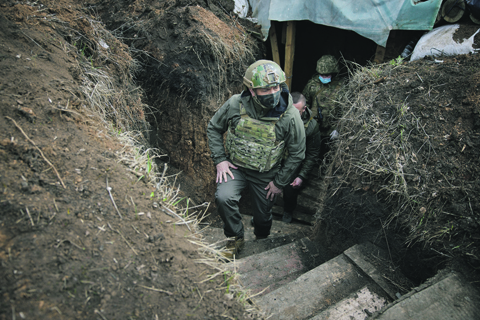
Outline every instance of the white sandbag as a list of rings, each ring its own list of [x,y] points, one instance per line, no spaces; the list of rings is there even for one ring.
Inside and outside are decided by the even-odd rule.
[[[234,12],[237,13],[240,18],[246,18],[248,12],[249,6],[248,0],[235,0],[235,5]]]
[[[412,54],[410,61],[421,59],[427,56],[431,56],[435,57],[443,55],[449,56],[461,54],[475,53],[480,49],[474,49],[473,45],[475,36],[480,30],[476,28],[472,30],[472,34],[469,38],[461,40],[454,40],[454,34],[461,26],[458,24],[452,24],[450,25],[445,25],[434,29],[422,36],[416,45]]]

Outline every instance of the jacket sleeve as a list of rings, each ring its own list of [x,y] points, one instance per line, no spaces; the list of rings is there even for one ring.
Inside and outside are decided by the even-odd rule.
[[[212,158],[215,166],[219,163],[228,159],[225,151],[223,137],[228,128],[228,123],[231,118],[232,114],[232,102],[235,97],[232,97],[222,105],[222,106],[214,115],[209,122],[207,127],[207,131],[208,145],[210,149]]]
[[[303,123],[297,110],[293,110],[296,112],[291,112],[284,128],[285,132],[284,139],[285,143],[285,147],[288,151],[288,155],[284,161],[282,166],[275,177],[273,181],[276,187],[284,189],[283,188],[292,181],[292,176],[305,157],[305,132]]]
[[[307,84],[304,88],[302,94],[306,99],[306,105],[311,108],[312,102],[311,92],[311,88],[312,79],[310,79],[307,83]]]
[[[315,120],[310,120],[315,122],[310,124],[310,125],[314,124],[313,129],[309,135],[307,132],[306,143],[306,152],[304,161],[302,162],[300,171],[298,175],[304,182],[307,178],[308,180],[309,173],[315,164],[317,164],[317,160],[321,150],[321,136],[318,125]]]

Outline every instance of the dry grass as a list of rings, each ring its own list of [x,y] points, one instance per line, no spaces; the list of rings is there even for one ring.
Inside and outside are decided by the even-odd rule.
[[[255,59],[253,54],[254,50],[252,50],[256,45],[251,39],[246,36],[240,37],[236,36],[232,42],[228,43],[224,42],[221,38],[214,37],[203,30],[201,32],[202,38],[215,59],[213,63],[206,60],[202,62],[201,58],[197,55],[201,63],[210,70],[210,79],[212,79],[213,83],[219,83],[213,94],[217,99],[216,103],[224,103],[224,92],[228,91],[229,80],[228,77],[229,74],[243,74],[248,67]]]
[[[388,227],[390,223],[396,219],[406,224],[412,229],[407,244],[419,241],[431,241],[436,235],[422,232],[420,238],[417,230],[424,222],[425,214],[428,210],[427,200],[428,195],[417,187],[417,179],[424,179],[423,184],[427,185],[434,182],[429,180],[430,174],[417,165],[420,154],[427,158],[436,151],[432,148],[431,137],[425,130],[418,116],[410,110],[408,103],[392,99],[380,108],[375,105],[378,94],[378,83],[387,79],[394,70],[400,68],[408,68],[408,66],[392,64],[384,64],[364,67],[355,66],[355,71],[351,68],[350,81],[339,99],[343,109],[343,115],[339,121],[339,130],[342,134],[341,138],[336,142],[335,151],[331,156],[332,170],[333,175],[341,173],[342,180],[349,183],[353,181],[362,181],[356,184],[356,189],[371,188],[383,199],[390,204],[393,211],[388,220],[384,222],[384,227]],[[422,138],[424,142],[420,149],[415,149],[409,138],[414,135]],[[341,186],[337,184],[337,189],[333,190],[332,195],[336,193]],[[420,176],[411,172],[424,172]]]
[[[225,249],[225,245],[228,239],[222,240],[216,243],[208,243],[202,239],[201,233],[197,233],[194,238],[190,241],[198,246],[204,257],[205,258],[197,260],[197,263],[207,264],[217,272],[207,276],[208,277],[201,282],[209,281],[217,277],[223,277],[225,286],[224,289],[226,294],[242,303],[246,311],[255,319],[264,319],[268,318],[255,303],[254,298],[261,293],[254,294],[248,289],[242,286],[239,280],[240,277],[236,269],[236,263],[235,258],[231,259],[226,258],[221,254]]]
[[[343,188],[347,186],[357,190],[373,191],[378,201],[388,206],[390,213],[389,218],[381,220],[384,228],[400,226],[408,232],[405,242],[408,247],[418,243],[429,248],[444,257],[468,256],[478,259],[473,239],[468,242],[468,231],[460,229],[455,219],[467,219],[474,216],[470,200],[468,187],[449,179],[431,163],[436,163],[431,160],[441,158],[440,151],[434,149],[434,145],[438,145],[438,132],[428,132],[425,117],[414,112],[419,112],[418,103],[429,103],[436,107],[439,103],[431,95],[430,90],[416,91],[414,100],[409,95],[412,89],[403,79],[397,79],[396,74],[408,74],[418,78],[421,84],[423,80],[415,68],[409,64],[389,63],[362,67],[350,63],[350,81],[338,98],[342,111],[342,116],[338,121],[338,130],[341,134],[328,155],[330,161],[327,175],[336,182],[330,190],[328,196],[333,197]],[[467,212],[462,213],[462,217],[453,215],[444,208],[449,197],[457,197],[467,202]],[[398,85],[405,86],[400,89],[396,92]],[[410,101],[418,101],[410,106]]]
[[[193,45],[185,49],[192,50],[202,66],[209,71],[209,82],[215,85],[211,95],[216,97],[218,103],[223,103],[225,93],[231,85],[231,79],[232,75],[242,75],[251,63],[255,61],[254,52],[258,49],[258,44],[248,34],[242,26],[238,23],[233,18],[227,22],[220,19],[208,10],[198,6],[188,8],[192,19],[201,23],[202,27],[198,29],[198,38],[203,41],[208,49],[206,50],[200,45]]]
[[[162,169],[158,168],[156,160],[164,156],[159,150],[149,147],[146,139],[148,128],[144,116],[149,107],[142,102],[143,90],[134,84],[133,75],[139,67],[138,62],[130,57],[128,48],[124,45],[105,28],[100,21],[90,18],[85,18],[90,25],[87,33],[69,28],[63,23],[60,24],[65,28],[64,32],[69,35],[71,43],[65,45],[65,50],[76,54],[79,74],[82,84],[80,88],[83,98],[86,102],[81,110],[88,118],[96,120],[97,126],[103,126],[112,138],[119,140],[123,146],[122,150],[116,153],[118,161],[129,167],[130,171],[138,177],[138,181],[143,180],[156,189],[151,195],[152,200],[156,200],[162,211],[176,219],[175,224],[186,224],[189,229],[199,223],[205,213],[208,203],[193,207],[189,205],[189,199],[179,198],[179,188],[175,186],[177,175],[170,176],[166,175],[167,165]],[[60,23],[60,19],[56,18],[50,22]]]

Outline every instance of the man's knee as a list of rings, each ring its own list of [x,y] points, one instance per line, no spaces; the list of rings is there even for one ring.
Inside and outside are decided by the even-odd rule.
[[[238,202],[239,198],[239,196],[235,190],[231,188],[217,188],[216,194],[215,195],[215,199],[216,203],[218,206],[225,205],[231,205]]]

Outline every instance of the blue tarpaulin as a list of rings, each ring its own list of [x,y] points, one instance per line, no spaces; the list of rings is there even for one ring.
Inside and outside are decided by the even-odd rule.
[[[431,30],[435,22],[442,0],[312,0],[249,0],[253,12],[252,17],[256,19],[261,26],[262,34],[266,41],[271,21],[296,21],[307,20],[314,23],[353,31],[373,41],[381,46],[385,46],[391,30]]]

